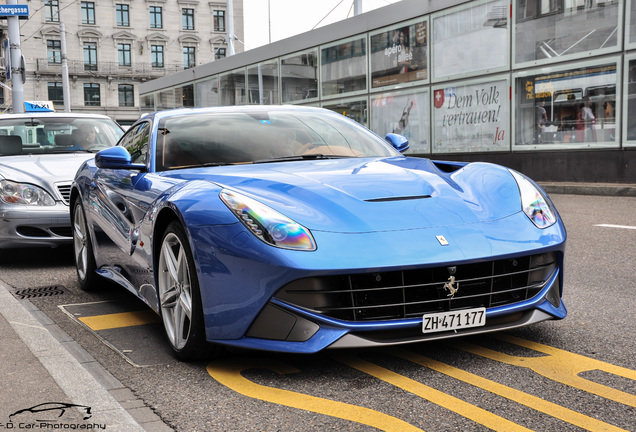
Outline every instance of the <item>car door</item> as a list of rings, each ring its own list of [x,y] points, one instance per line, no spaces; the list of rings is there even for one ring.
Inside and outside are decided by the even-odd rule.
[[[94,187],[90,199],[97,203],[99,211],[95,217],[96,224],[109,240],[110,245],[100,244],[102,248],[106,246],[109,250],[107,260],[109,264],[124,267],[128,265],[132,254],[137,244],[139,226],[149,205],[155,198],[158,192],[151,187],[152,182],[147,178],[148,173],[144,170],[110,169],[98,169],[95,175]],[[118,145],[126,148],[131,155],[133,164],[148,165],[148,154],[150,145],[150,122],[142,122],[132,128],[123,136]]]

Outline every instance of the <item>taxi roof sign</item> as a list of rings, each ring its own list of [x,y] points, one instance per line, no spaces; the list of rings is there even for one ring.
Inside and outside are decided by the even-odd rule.
[[[52,101],[24,101],[25,108],[25,112],[55,112],[54,106]]]

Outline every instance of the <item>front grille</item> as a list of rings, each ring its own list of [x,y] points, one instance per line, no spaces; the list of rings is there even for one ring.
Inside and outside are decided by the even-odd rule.
[[[507,305],[530,299],[539,293],[551,275],[556,271],[557,263],[554,252],[536,255],[476,263],[401,271],[342,275],[301,279],[288,284],[276,294],[275,298],[332,318],[350,321],[389,320],[418,317],[425,313],[438,312],[476,307],[491,307]],[[451,297],[444,285],[449,283],[452,275],[455,279],[453,286],[458,291]]]
[[[62,183],[56,183],[56,187],[59,193],[62,198],[64,203],[68,205],[70,200],[71,186],[71,182],[66,182]]]

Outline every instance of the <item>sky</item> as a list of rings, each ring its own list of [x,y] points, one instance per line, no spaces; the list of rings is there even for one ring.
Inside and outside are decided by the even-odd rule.
[[[345,19],[353,15],[353,0],[243,0],[245,21],[244,51],[250,50],[269,43],[271,29],[271,42],[275,42],[313,29]],[[401,0],[362,0],[362,13],[366,12],[395,3]]]

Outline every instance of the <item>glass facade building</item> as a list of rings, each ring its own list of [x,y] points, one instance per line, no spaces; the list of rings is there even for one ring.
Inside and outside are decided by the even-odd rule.
[[[410,140],[409,154],[449,159],[494,161],[519,169],[543,181],[636,182],[636,0],[502,0],[434,1],[403,0],[390,6],[194,69],[190,74],[183,73],[142,84],[140,91],[142,112],[178,107],[253,104],[292,104],[321,106],[349,116],[382,136],[390,132],[403,134]]]

